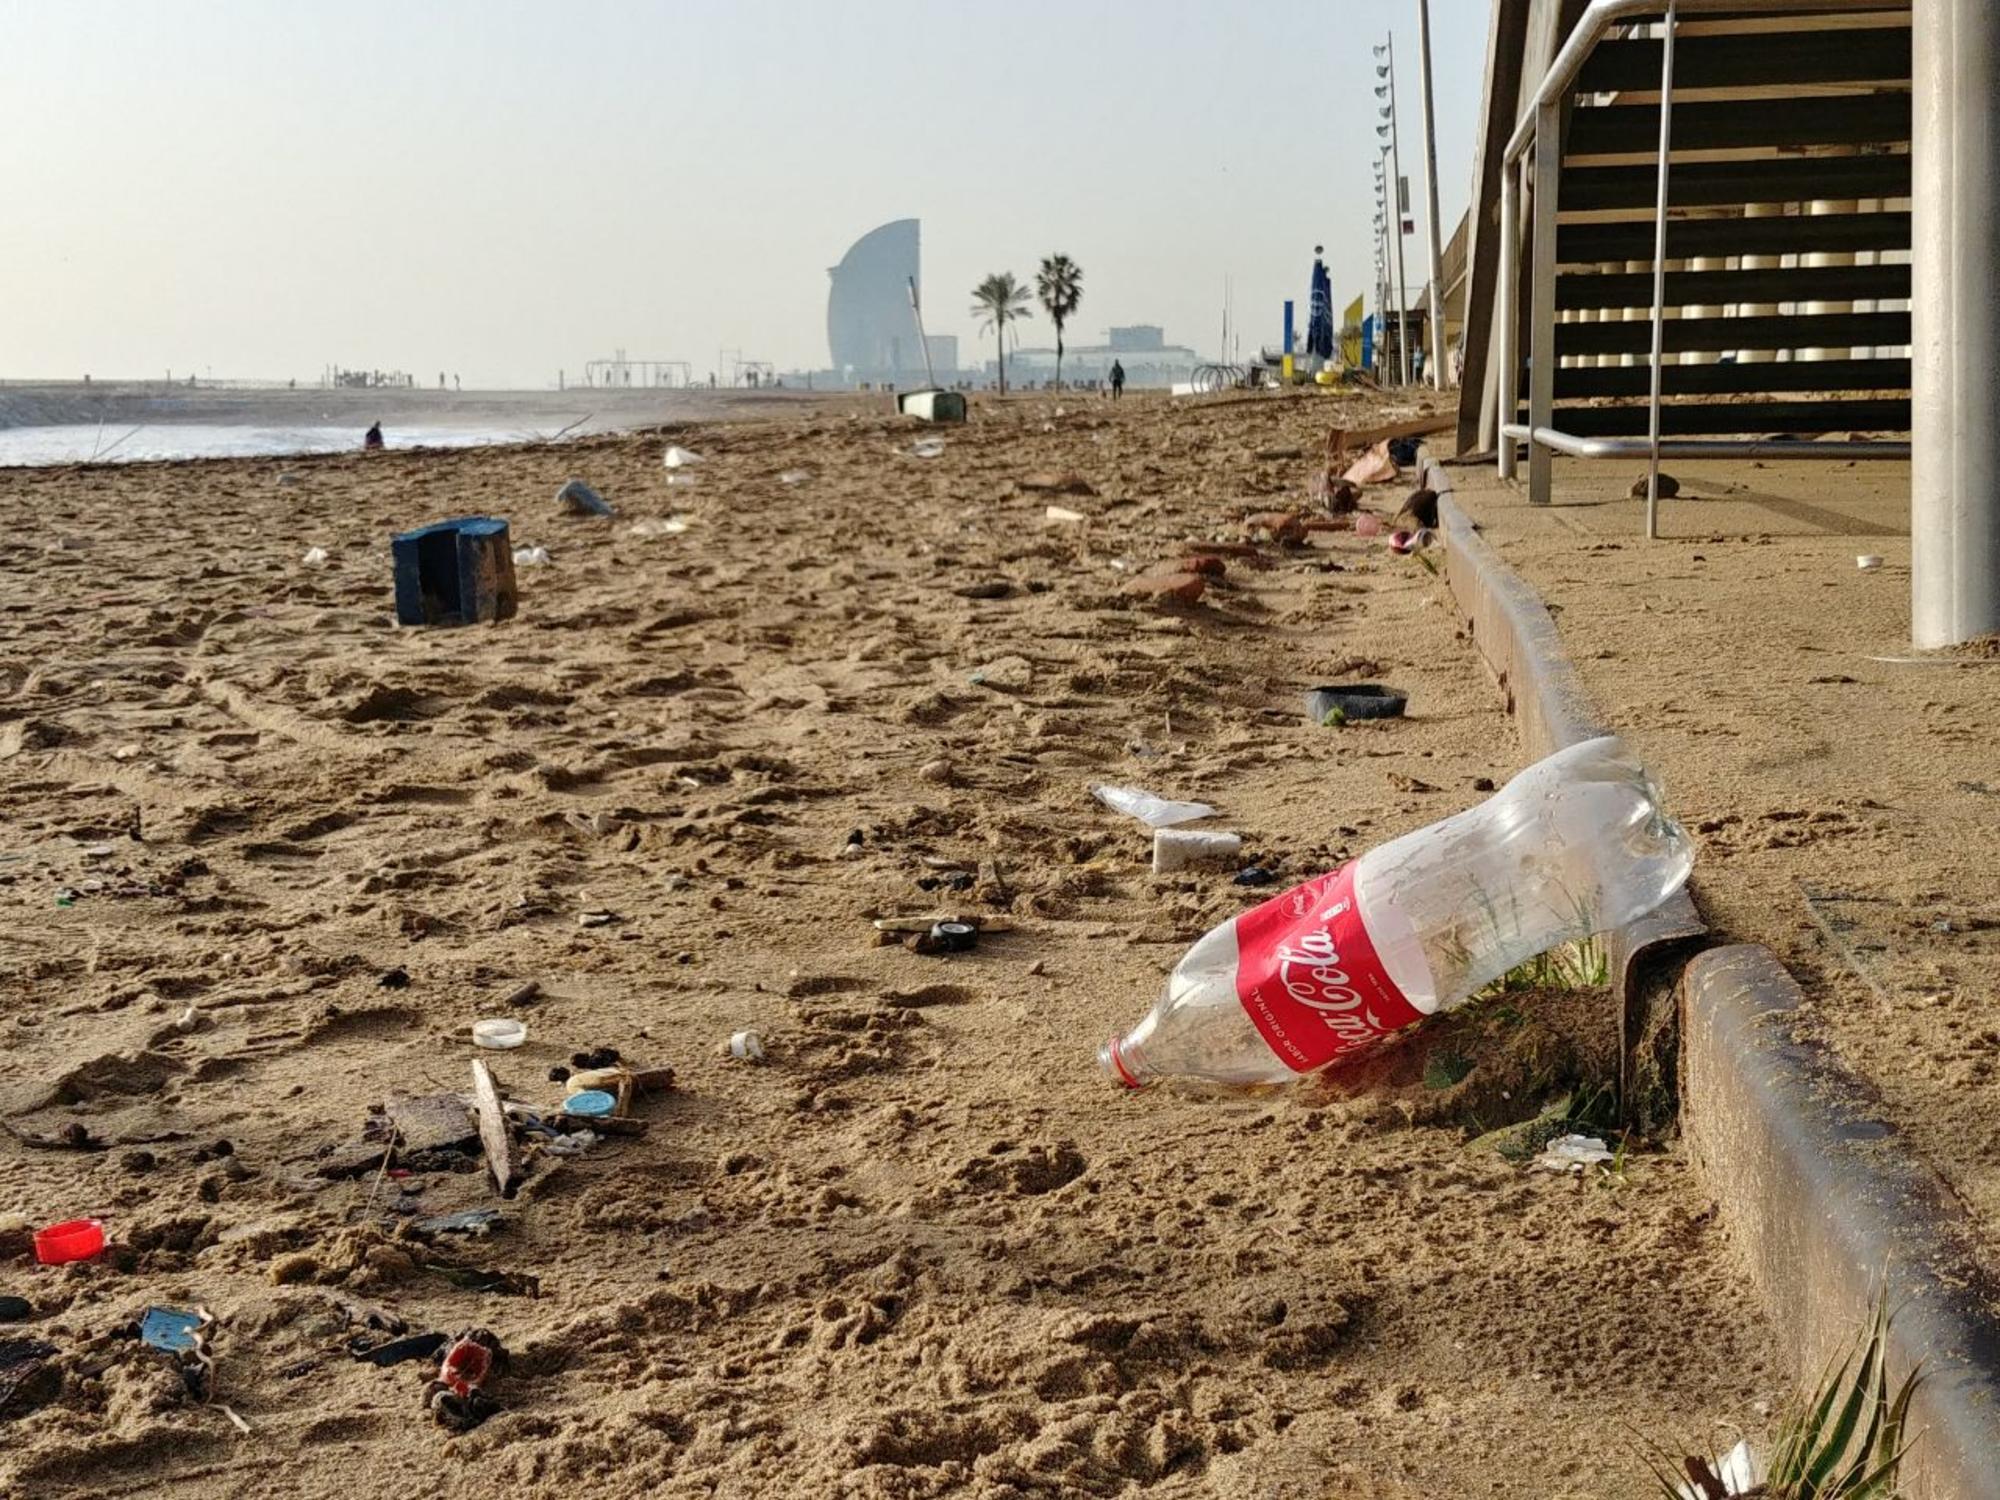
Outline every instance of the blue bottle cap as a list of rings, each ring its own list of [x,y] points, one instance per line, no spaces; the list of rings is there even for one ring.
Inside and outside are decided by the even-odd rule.
[[[569,1096],[563,1106],[562,1113],[572,1116],[589,1118],[610,1116],[617,1105],[614,1094],[600,1090],[585,1090]]]

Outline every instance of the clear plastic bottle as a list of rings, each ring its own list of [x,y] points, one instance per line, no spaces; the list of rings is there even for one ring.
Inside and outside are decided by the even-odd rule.
[[[1685,832],[1663,809],[1657,784],[1620,740],[1608,736],[1573,745],[1522,771],[1483,804],[1373,849],[1339,870],[1293,889],[1211,930],[1180,960],[1155,1008],[1131,1031],[1100,1049],[1099,1065],[1117,1082],[1136,1089],[1170,1076],[1234,1086],[1285,1084],[1430,1013],[1453,1008],[1511,969],[1559,945],[1623,925],[1653,910],[1685,884],[1694,854]]]

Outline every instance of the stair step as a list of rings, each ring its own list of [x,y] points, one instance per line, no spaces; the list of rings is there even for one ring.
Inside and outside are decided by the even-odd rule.
[[[1670,219],[1667,228],[1668,259],[1720,256],[1911,249],[1911,216],[1907,211],[1756,218]],[[1653,260],[1654,226],[1649,218],[1624,222],[1558,224],[1557,259],[1567,264]]]
[[[1753,35],[1688,36],[1677,39],[1675,54],[1675,89],[1732,88],[1851,82],[1908,82],[1912,76],[1912,38],[1909,26],[1758,33]],[[1579,94],[1658,90],[1661,74],[1663,42],[1649,37],[1600,41],[1583,64],[1575,84]]]
[[[1906,311],[1667,319],[1663,325],[1663,347],[1666,352],[1748,349],[1801,349],[1899,346],[1911,343],[1911,315]],[[1558,324],[1554,329],[1556,354],[1649,353],[1652,346],[1652,327],[1648,320]]]
[[[1661,372],[1664,396],[1799,392],[1897,392],[1911,389],[1911,361],[1907,359],[1843,359],[1820,361],[1798,360],[1762,363],[1720,363],[1686,366],[1664,365]],[[1553,393],[1558,400],[1607,397],[1647,397],[1650,392],[1651,369],[1649,349],[1638,366],[1557,369]]]
[[[1911,296],[1911,267],[1906,264],[1862,266],[1837,266],[1668,272],[1665,279],[1665,305],[1669,307],[1708,306],[1741,303],[1773,304],[1786,302],[1902,299]],[[1653,297],[1653,275],[1650,271],[1635,273],[1562,273],[1556,281],[1556,308],[1564,310],[1651,308]]]
[[[1672,117],[1673,151],[1908,142],[1912,131],[1911,95],[1905,90],[1854,96],[1691,102],[1676,99]],[[1565,144],[1566,157],[1640,153],[1656,159],[1659,129],[1657,103],[1579,107],[1573,111]]]
[[[1780,157],[1757,161],[1701,162],[1671,165],[1668,187],[1670,207],[1905,197],[1911,194],[1911,157],[1906,153],[1842,157]],[[1562,211],[1590,211],[1652,207],[1657,201],[1657,168],[1652,164],[1567,168],[1561,174],[1557,203]]]

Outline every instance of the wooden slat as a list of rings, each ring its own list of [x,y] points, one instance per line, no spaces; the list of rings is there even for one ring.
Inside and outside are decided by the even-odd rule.
[[[1666,435],[1793,433],[1803,436],[1829,432],[1908,432],[1912,403],[1906,399],[1875,399],[1869,400],[1663,404],[1661,411],[1661,431]],[[1558,430],[1580,436],[1644,436],[1648,430],[1648,408],[1642,403],[1626,406],[1566,407],[1556,409],[1551,424]]]
[[[1670,259],[1720,256],[1900,249],[1911,248],[1911,215],[1905,211],[1880,213],[1756,218],[1669,219],[1666,250]],[[1651,264],[1655,230],[1650,218],[1626,222],[1561,225],[1558,230],[1558,261],[1567,264],[1641,260]]]
[[[1739,303],[1876,300],[1911,296],[1911,266],[1898,265],[1804,267],[1667,273],[1665,280],[1665,305],[1671,308]],[[1651,308],[1654,281],[1651,273],[1567,273],[1558,276],[1555,305],[1560,309]]]
[[[1911,95],[1905,90],[1863,95],[1675,103],[1672,122],[1674,151],[1901,143],[1909,141],[1912,129]],[[1641,153],[1656,160],[1659,128],[1657,103],[1640,103],[1575,108],[1565,143],[1566,159],[1579,156]]]
[[[1665,351],[1753,349],[1798,349],[1894,346],[1911,343],[1911,318],[1908,312],[1666,319],[1663,329]],[[1557,324],[1555,346],[1558,355],[1651,352],[1652,331],[1650,320]]]
[[[1907,197],[1911,191],[1911,156],[1899,153],[1842,157],[1781,157],[1755,161],[1701,162],[1671,165],[1668,186],[1670,207]],[[1657,172],[1653,163],[1631,165],[1565,168],[1560,185],[1560,207],[1563,212],[1650,208],[1657,201]]]
[[[1842,359],[1838,360],[1666,365],[1661,370],[1663,391],[1667,396],[1796,392],[1897,392],[1910,390],[1911,362],[1907,359]],[[1651,373],[1649,352],[1643,363],[1627,367],[1559,367],[1554,382],[1558,400],[1609,397],[1643,397],[1649,394]]]
[[[1912,33],[1907,27],[1763,33],[1752,37],[1695,36],[1678,39],[1675,56],[1675,90],[1853,82],[1908,82],[1912,75]],[[1661,76],[1662,42],[1653,38],[1599,41],[1577,76],[1577,93],[1657,90]]]

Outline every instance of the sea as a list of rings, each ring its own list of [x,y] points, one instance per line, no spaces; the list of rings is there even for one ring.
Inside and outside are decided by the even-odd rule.
[[[353,426],[206,424],[176,422],[118,429],[90,424],[31,426],[0,428],[0,466],[45,466],[95,462],[125,463],[149,461],[234,457],[277,457],[359,450],[362,432]],[[389,448],[456,448],[531,441],[552,436],[560,423],[548,428],[418,425],[385,429]]]

